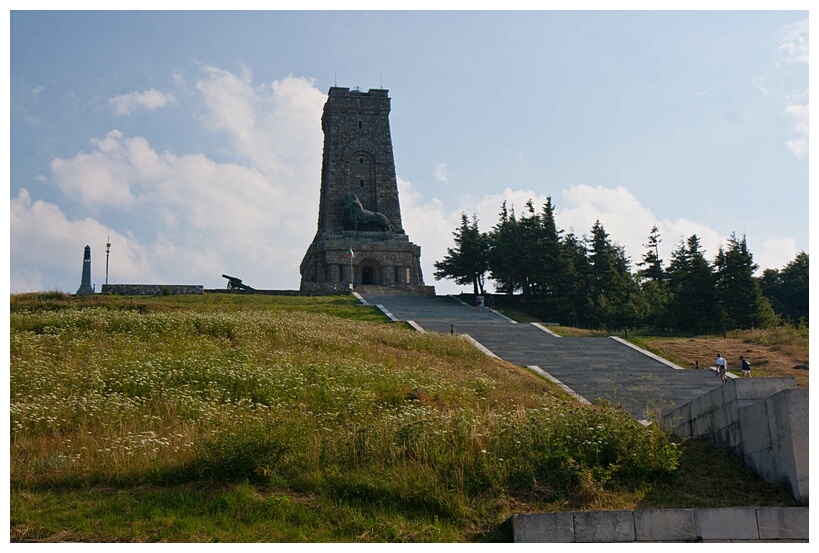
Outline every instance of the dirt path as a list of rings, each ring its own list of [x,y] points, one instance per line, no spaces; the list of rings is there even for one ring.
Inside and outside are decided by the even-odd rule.
[[[808,352],[800,349],[791,350],[775,348],[748,342],[744,340],[732,338],[725,339],[710,337],[702,338],[674,338],[670,339],[646,338],[642,340],[654,351],[684,368],[693,368],[698,360],[700,368],[713,366],[717,353],[721,354],[728,362],[729,371],[741,376],[739,355],[744,355],[752,367],[752,377],[793,376],[799,388],[807,388],[809,380],[808,361]]]

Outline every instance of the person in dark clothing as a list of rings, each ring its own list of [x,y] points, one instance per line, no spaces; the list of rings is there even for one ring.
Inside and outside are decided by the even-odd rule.
[[[740,356],[741,364],[742,376],[750,378],[751,376],[751,367],[749,363],[744,357],[745,356]]]

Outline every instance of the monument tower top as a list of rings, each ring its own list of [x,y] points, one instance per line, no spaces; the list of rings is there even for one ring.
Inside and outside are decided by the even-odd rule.
[[[322,116],[322,128],[324,132],[324,148],[321,185],[318,230],[319,236],[326,236],[350,229],[344,218],[345,198],[355,195],[364,209],[383,214],[390,223],[393,231],[403,233],[392,144],[388,117],[391,107],[387,89],[371,89],[367,92],[338,87],[332,87],[329,92]]]

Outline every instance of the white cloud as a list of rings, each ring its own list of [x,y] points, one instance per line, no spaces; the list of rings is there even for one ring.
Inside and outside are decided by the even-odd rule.
[[[412,242],[421,246],[421,258],[422,270],[425,284],[436,286],[436,294],[458,293],[462,288],[449,281],[434,281],[434,263],[441,260],[446,254],[448,248],[453,246],[452,234],[460,223],[460,213],[447,213],[441,201],[436,198],[426,200],[415,190],[410,182],[398,177],[397,179],[404,230]]]
[[[112,244],[116,245],[116,263],[118,274],[127,275],[131,282],[155,281],[156,273],[152,272],[149,253],[135,242],[132,237],[124,236],[93,218],[70,221],[57,205],[40,200],[32,201],[29,191],[24,188],[11,200],[10,219],[10,240],[11,290],[17,292],[59,289],[59,275],[76,273],[76,288],[62,291],[74,293],[79,286],[82,272],[82,259],[85,245],[92,245],[93,282],[99,290],[104,278],[104,264],[100,270],[100,252],[104,250],[105,241],[110,235]]]
[[[760,268],[760,272],[767,268],[776,269],[781,269],[790,262],[794,260],[799,251],[793,238],[789,237],[782,238],[777,236],[772,236],[763,241],[761,248],[756,252],[751,250],[754,255],[754,261]]]
[[[786,142],[786,146],[792,155],[798,159],[800,159],[807,155],[809,146],[809,106],[806,92],[798,98],[791,101],[785,109],[786,116],[789,122],[789,131],[791,136]]]
[[[90,153],[79,152],[72,160],[56,158],[50,163],[55,184],[68,198],[88,206],[97,205],[107,205],[125,207],[134,201],[131,185],[130,167],[125,161],[125,153],[119,148],[123,135],[118,130],[113,130],[102,140],[91,140],[91,146],[97,148]]]
[[[440,183],[445,183],[449,182],[448,171],[447,164],[443,162],[436,164],[434,175],[435,180]]]
[[[251,152],[255,149],[254,141],[258,118],[256,112],[257,96],[252,84],[252,76],[245,67],[242,75],[237,75],[223,69],[208,66],[203,68],[205,77],[196,83],[196,89],[201,95],[207,109],[203,122],[211,130],[225,132],[234,142],[240,151]]]
[[[778,51],[779,56],[782,61],[787,64],[809,65],[809,27],[808,20],[804,19],[786,27],[784,31]]]
[[[759,92],[765,96],[769,96],[769,91],[765,83],[766,77],[764,76],[760,76],[754,79],[753,78],[753,83]]]
[[[325,96],[307,80],[293,77],[256,87],[244,76],[210,68],[200,82],[209,128],[228,134],[233,155],[242,163],[218,162],[205,155],[157,152],[146,137],[129,137],[116,130],[90,143],[90,150],[52,162],[51,180],[69,201],[86,207],[100,219],[69,220],[59,206],[32,200],[26,190],[12,204],[12,290],[23,291],[35,285],[53,287],[47,280],[60,269],[64,275],[80,274],[82,247],[91,242],[95,275],[105,274],[96,267],[107,236],[112,236],[111,282],[159,282],[203,284],[209,288],[223,285],[222,273],[235,274],[253,287],[298,288],[300,277],[297,269],[315,230],[320,180],[322,134],[319,120]],[[62,253],[47,260],[22,254],[28,251]]]
[[[320,171],[320,160],[322,145],[321,116],[326,96],[314,87],[312,80],[289,76],[283,80],[255,87],[249,70],[245,68],[240,76],[215,67],[203,67],[204,77],[195,84],[208,110],[202,121],[208,129],[226,134],[230,141],[232,154],[244,160],[272,179],[283,178],[294,179],[295,171],[312,176]],[[313,167],[314,162],[318,151],[319,163]],[[317,199],[319,182],[315,183]]]
[[[672,220],[658,221],[657,225],[661,233],[663,242],[660,249],[666,268],[671,260],[671,252],[676,249],[691,236],[696,234],[700,240],[701,250],[709,261],[713,259],[719,249],[726,241],[719,233],[707,225],[703,223],[683,218]],[[635,263],[640,260],[645,249],[641,247],[633,258]],[[648,233],[646,233],[643,242],[647,241]]]
[[[113,97],[107,101],[114,114],[118,117],[130,115],[137,111],[145,111],[152,112],[164,107],[169,104],[176,104],[176,97],[171,93],[166,93],[153,89],[141,92],[131,92]]]
[[[226,152],[234,161],[216,161],[207,155],[157,151],[147,136],[127,136],[116,129],[90,143],[89,150],[52,161],[50,181],[74,206],[85,206],[94,217],[68,218],[67,209],[33,198],[24,188],[11,201],[11,290],[16,291],[62,288],[71,293],[79,286],[82,250],[87,243],[92,246],[92,279],[98,286],[104,279],[104,243],[111,237],[111,282],[186,283],[223,287],[222,273],[234,274],[256,288],[298,288],[298,267],[316,228],[322,151],[321,111],[326,97],[309,80],[291,76],[268,84],[255,85],[248,70],[239,74],[206,66],[195,86],[204,107],[202,120],[208,130],[227,136]],[[639,260],[652,225],[657,224],[664,239],[660,252],[666,261],[681,239],[697,233],[710,259],[725,240],[706,225],[689,220],[661,221],[625,187],[609,188],[578,183],[553,195],[558,226],[582,237],[599,218],[612,239],[623,245],[635,264]],[[447,209],[438,198],[424,198],[408,181],[398,178],[404,227],[412,241],[421,246],[425,281],[444,294],[462,289],[448,281],[434,281],[434,262],[443,258],[460,221],[460,212]],[[547,197],[532,190],[508,188],[499,193],[468,200],[467,215],[477,214],[483,232],[496,225],[503,200],[520,214],[530,198],[539,211]],[[794,257],[792,238],[767,242],[757,261],[764,267],[775,261],[779,267]],[[436,180],[449,178],[446,163],[436,167]],[[807,139],[807,103],[803,114],[799,109],[791,116],[803,119]],[[774,254],[786,250],[788,259],[774,259]],[[64,275],[77,275],[66,285]]]

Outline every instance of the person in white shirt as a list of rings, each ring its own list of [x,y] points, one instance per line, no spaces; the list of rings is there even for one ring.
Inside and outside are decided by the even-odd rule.
[[[718,375],[723,383],[727,381],[727,364],[726,359],[722,358],[720,354],[718,354],[716,360],[716,366]]]

